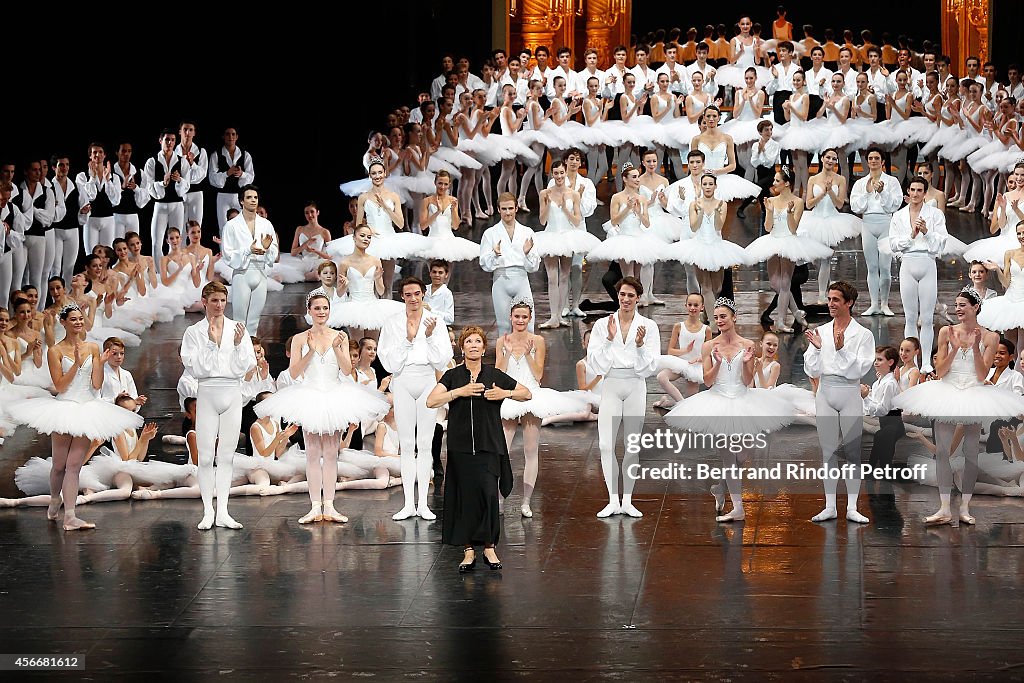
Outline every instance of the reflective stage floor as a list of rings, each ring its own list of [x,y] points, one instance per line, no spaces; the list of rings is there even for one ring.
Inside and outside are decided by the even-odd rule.
[[[543,679],[710,680],[1018,679],[1024,677],[1020,577],[1024,569],[1024,505],[1020,499],[975,497],[976,527],[926,529],[920,519],[936,508],[936,490],[917,485],[866,483],[860,506],[870,524],[808,522],[823,504],[817,485],[747,485],[745,524],[717,525],[706,481],[641,482],[633,500],[645,517],[598,520],[594,515],[607,502],[594,424],[543,428],[540,475],[531,520],[520,517],[521,481],[506,504],[500,555],[505,569],[459,575],[460,550],[440,546],[440,522],[390,520],[401,505],[401,490],[339,492],[338,509],[352,520],[347,525],[300,527],[296,519],[309,509],[306,495],[232,499],[231,512],[246,528],[199,532],[200,502],[191,500],[103,503],[80,509],[98,529],[71,535],[46,522],[44,508],[0,510],[0,639],[4,653],[78,653],[86,658],[81,680],[118,681],[163,674],[170,680],[277,680],[372,676],[379,680]],[[178,342],[195,315],[150,329],[126,363],[151,401],[144,413],[166,433],[177,433]],[[270,299],[261,329],[275,374],[285,367],[281,341],[300,328],[304,285],[291,285]],[[493,320],[487,275],[464,263],[454,273],[458,324]],[[573,365],[583,354],[580,325],[545,333],[549,349],[547,387],[573,389]],[[811,426],[785,429],[758,462],[820,463],[817,439]],[[14,496],[13,473],[29,456],[48,454],[48,441],[23,428],[0,449],[0,495]],[[769,298],[764,270],[753,268],[735,273],[742,334],[758,337],[757,311]],[[663,343],[682,314],[681,266],[659,265],[655,290],[669,305],[646,309],[660,323]],[[807,387],[802,368],[803,337],[783,335],[781,380]],[[880,342],[897,343],[903,337],[903,318],[866,318]],[[863,257],[839,253],[833,275],[864,285]],[[947,263],[940,267],[940,302],[962,287],[962,263]],[[950,230],[968,242],[981,235],[981,221],[950,212]],[[753,210],[745,223],[732,224],[732,239],[747,245],[756,235]],[[686,452],[672,461],[719,464],[716,452]],[[545,280],[540,272],[532,279],[541,314],[547,315]],[[518,437],[511,458],[518,478],[524,466]],[[662,413],[648,407],[647,428],[663,426]],[[661,397],[657,381],[650,380],[648,406]],[[587,294],[602,299],[596,271]],[[443,515],[438,481],[431,508]],[[890,305],[902,311],[895,282]],[[813,302],[814,279],[804,290]]]

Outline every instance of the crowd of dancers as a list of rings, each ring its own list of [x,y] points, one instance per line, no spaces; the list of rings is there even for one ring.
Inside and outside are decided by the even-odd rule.
[[[615,450],[641,431],[647,411],[647,379],[657,376],[668,425],[695,433],[768,435],[798,421],[816,425],[825,466],[825,506],[813,521],[836,519],[839,478],[848,492],[846,520],[867,523],[857,506],[861,475],[838,469],[839,453],[859,467],[862,431],[875,433],[869,463],[885,473],[900,438],[915,438],[934,453],[925,482],[939,487],[940,505],[927,524],[972,523],[971,494],[1022,495],[1024,379],[1013,367],[1024,342],[1024,162],[1016,68],[1004,87],[972,57],[959,81],[941,54],[895,49],[895,68],[884,67],[885,46],[841,45],[793,40],[782,14],[769,41],[744,17],[732,41],[620,46],[605,69],[592,49],[577,73],[564,47],[551,67],[546,47],[513,55],[496,49],[479,78],[451,59],[416,109],[396,109],[394,126],[371,135],[363,163],[367,178],[345,183],[352,219],[335,239],[310,201],[287,252],[260,203],[251,160],[229,128],[219,151],[194,145],[194,123],[161,132],[159,152],[138,172],[124,143],[113,166],[102,144],[90,143],[88,169],[69,181],[70,160],[54,158],[52,179],[38,160],[27,163],[16,193],[11,165],[0,166],[0,218],[4,223],[0,292],[12,294],[0,317],[0,431],[24,425],[51,437],[51,459],[31,458],[16,473],[24,498],[0,500],[0,506],[42,506],[69,531],[94,526],[76,516],[77,505],[108,500],[201,497],[201,528],[242,526],[228,514],[229,496],[308,492],[312,507],[299,523],[347,521],[334,505],[335,490],[402,487],[404,502],[393,518],[434,520],[428,494],[436,473],[445,476],[443,541],[467,548],[460,570],[475,566],[475,545],[494,569],[503,497],[512,490],[509,450],[520,426],[524,453],[522,517],[532,517],[543,428],[555,422],[596,421],[608,503],[596,516],[643,516],[633,502],[635,449]],[[184,463],[149,459],[156,426],[143,424],[146,399],[122,364],[151,324],[202,311],[181,343]],[[581,316],[585,263],[607,263],[616,309],[588,330],[575,388],[545,388],[546,338],[534,330],[554,330]],[[318,283],[305,299],[306,330],[284,341],[289,367],[274,379],[257,333],[268,292],[297,281]],[[759,341],[739,336],[730,270],[763,264],[779,301]],[[489,321],[464,321],[448,284],[453,268],[475,264],[493,276],[494,365],[486,364]],[[685,309],[663,348],[659,326],[639,310],[664,303],[653,292],[655,265],[675,260],[685,269]],[[718,522],[744,520],[741,467],[754,451],[722,449],[725,477],[711,487]],[[906,337],[898,347],[878,345],[856,316],[893,315],[889,294],[895,257]],[[855,286],[829,277],[833,248],[858,237],[868,271],[866,309]],[[780,383],[779,336],[805,329],[808,390]],[[946,231],[946,211],[956,206],[984,211],[994,235],[967,245]],[[795,272],[817,264],[818,298],[833,320],[815,329],[807,324]],[[939,302],[936,259],[962,255],[972,282],[948,302]],[[742,214],[756,200],[764,234],[743,248],[723,234],[730,212]],[[218,253],[203,245],[203,192],[217,193]],[[543,265],[547,281],[547,319],[540,324],[529,276]],[[606,181],[609,218],[603,240],[587,228]],[[144,255],[138,212],[152,200],[151,255]],[[497,214],[478,243],[455,234]],[[541,231],[520,224],[516,213],[530,210],[532,187]],[[934,315],[940,303],[950,324],[935,332]],[[407,275],[423,262],[430,282]],[[958,514],[950,507],[954,482],[961,495]],[[988,288],[994,270],[1005,293]],[[236,454],[240,432],[250,454]]]

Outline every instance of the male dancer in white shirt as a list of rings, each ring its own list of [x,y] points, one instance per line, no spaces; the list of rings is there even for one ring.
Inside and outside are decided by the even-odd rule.
[[[871,305],[862,315],[894,315],[887,303],[891,285],[891,250],[881,250],[878,242],[887,236],[893,213],[897,211],[902,203],[903,193],[899,183],[895,177],[885,174],[882,169],[883,153],[880,148],[873,146],[865,152],[869,173],[854,184],[850,197],[851,210],[862,216],[862,244],[868,272],[867,276]]]
[[[511,301],[519,299],[533,300],[527,273],[538,271],[541,257],[533,253],[533,231],[515,220],[517,210],[515,196],[506,192],[498,196],[498,207],[501,220],[498,224],[486,230],[481,239],[479,264],[484,271],[493,273],[492,299],[499,335],[507,334],[511,331],[510,314]],[[533,331],[532,319],[528,330]]]
[[[709,45],[703,41],[696,44],[696,60],[690,64],[686,66],[686,77],[684,80],[685,94],[691,94],[693,89],[692,80],[693,72],[700,71],[704,77],[704,83],[702,90],[706,93],[713,96],[718,92],[718,86],[715,82],[716,69],[711,64],[707,63],[707,59],[709,52]]]
[[[929,183],[921,176],[915,176],[910,182],[907,190],[908,204],[893,215],[888,233],[890,250],[900,258],[900,291],[905,317],[904,338],[919,337],[921,349],[932,349],[934,338],[933,318],[937,297],[937,271],[935,259],[941,255],[948,236],[944,213],[935,207],[924,205]],[[928,352],[922,360],[920,371],[925,374],[934,371]]]
[[[28,221],[24,239],[24,247],[13,254],[12,288],[17,288],[24,284],[33,284],[39,292],[46,292],[45,287],[55,254],[55,241],[52,231],[52,224],[56,216],[56,202],[54,190],[45,182],[40,161],[30,161],[25,167],[25,180],[21,183],[20,206],[21,213]],[[43,310],[45,304],[44,297],[39,297],[38,310]],[[26,263],[28,272],[26,277]]]
[[[170,129],[164,129],[159,139],[161,150],[156,156],[147,160],[144,169],[144,184],[155,201],[151,223],[151,242],[155,267],[159,270],[165,247],[164,242],[167,227],[184,227],[184,209],[183,198],[188,193],[190,173],[188,162],[174,151],[177,142],[176,133]]]
[[[257,214],[259,203],[259,191],[254,185],[247,185],[239,191],[242,209],[240,214],[224,224],[221,237],[221,252],[223,261],[232,269],[231,290],[232,315],[235,319],[242,320],[249,335],[256,337],[260,318],[267,297],[267,277],[277,259],[279,247],[277,235],[271,222]]]
[[[93,142],[89,147],[89,161],[86,170],[77,174],[75,182],[79,198],[80,210],[88,208],[86,221],[83,227],[83,244],[86,254],[90,254],[96,245],[111,246],[116,235],[115,230],[114,207],[120,203],[122,194],[121,178],[114,173],[110,162],[106,160],[105,149],[101,143]]]
[[[185,225],[192,220],[196,220],[202,227],[204,211],[204,191],[208,185],[206,182],[209,164],[207,152],[194,143],[196,128],[195,123],[188,121],[182,121],[179,126],[179,144],[174,151],[188,162],[190,174],[189,179],[189,189],[184,198]]]
[[[403,508],[392,517],[398,522],[418,515],[423,520],[433,520],[437,516],[428,508],[427,499],[432,470],[432,443],[437,410],[427,407],[426,400],[436,383],[436,372],[444,371],[454,355],[446,326],[438,316],[425,310],[422,305],[426,285],[415,277],[403,279],[399,287],[406,311],[388,318],[381,332],[378,348],[379,358],[385,369],[392,373],[390,389],[394,398],[394,411],[399,434],[402,482],[405,501]],[[416,487],[417,481],[419,485],[417,506]]]
[[[139,233],[139,213],[149,202],[151,197],[144,183],[142,174],[131,162],[133,151],[131,143],[123,142],[118,146],[117,161],[113,168],[113,174],[120,179],[122,191],[120,203],[113,208],[116,237],[123,237],[130,232]]]
[[[827,469],[824,479],[825,508],[811,519],[814,523],[837,519],[838,449],[842,443],[847,461],[847,469],[842,472],[847,488],[847,520],[858,523],[867,523],[869,519],[858,512],[857,503],[861,482],[861,440],[863,429],[863,403],[860,390],[861,379],[874,363],[874,338],[870,331],[859,325],[852,315],[858,292],[851,284],[841,281],[830,284],[827,296],[828,308],[832,321],[805,333],[809,345],[804,355],[804,367],[808,376],[819,380],[816,396],[816,424],[824,465]]]
[[[12,290],[18,288],[20,284],[12,286],[13,255],[13,247],[20,247],[23,236],[28,223],[17,207],[10,201],[13,185],[8,181],[0,179],[0,301],[7,302]]]
[[[254,173],[252,160],[250,154],[237,146],[238,134],[235,128],[229,127],[224,131],[223,138],[224,146],[209,155],[208,177],[211,185],[217,192],[217,213],[218,227],[222,230],[226,221],[227,210],[233,208],[241,212],[239,189],[254,182]]]
[[[205,513],[197,528],[208,531],[213,525],[239,530],[243,526],[230,516],[227,508],[232,476],[232,462],[241,427],[242,407],[241,379],[257,363],[250,338],[243,324],[227,318],[224,314],[227,303],[227,290],[220,282],[212,282],[203,287],[202,300],[206,316],[186,330],[179,353],[185,369],[198,380],[196,429],[198,450],[198,480]],[[213,496],[217,497],[216,514],[213,505]]]

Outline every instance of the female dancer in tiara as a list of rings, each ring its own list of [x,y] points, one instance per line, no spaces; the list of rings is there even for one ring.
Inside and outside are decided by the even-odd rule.
[[[703,379],[703,362],[700,355],[703,343],[711,339],[711,329],[701,320],[704,310],[703,296],[698,293],[691,293],[686,296],[687,318],[673,325],[667,354],[659,357],[659,372],[656,378],[667,395],[653,405],[658,408],[670,409],[685,397],[672,383],[682,377],[686,386],[686,398],[698,392]]]
[[[496,368],[530,390],[531,398],[525,401],[507,400],[502,403],[501,414],[506,443],[510,451],[518,423],[522,424],[525,465],[523,478],[524,490],[521,512],[524,517],[532,517],[531,501],[539,471],[539,439],[542,418],[568,413],[578,413],[586,407],[585,400],[572,394],[539,387],[545,371],[546,345],[543,336],[531,333],[527,330],[532,314],[532,302],[528,300],[513,301],[510,313],[512,331],[496,340]]]
[[[385,297],[386,285],[384,278],[384,269],[381,259],[368,253],[375,237],[371,228],[365,224],[358,227],[352,237],[354,252],[342,259],[339,264],[340,277],[337,290],[346,292],[347,300],[338,304],[332,322],[339,326],[349,326],[352,334],[359,338],[366,336],[366,331],[380,330],[387,318],[402,309],[401,304]]]
[[[569,324],[560,314],[569,307],[570,279],[574,254],[589,252],[600,244],[600,240],[586,231],[581,212],[582,200],[581,194],[566,184],[567,175],[565,162],[560,158],[551,163],[550,171],[554,185],[540,192],[540,222],[546,228],[534,235],[534,251],[543,258],[547,275],[550,316],[548,321],[539,326],[543,329],[550,329]]]
[[[773,197],[765,198],[765,231],[769,233],[757,239],[745,249],[752,262],[767,262],[771,286],[780,297],[775,328],[781,332],[790,333],[794,330],[786,325],[787,311],[792,308],[795,322],[805,327],[807,323],[803,313],[795,306],[790,289],[795,264],[831,258],[832,249],[812,238],[798,235],[798,229],[804,210],[804,201],[794,194],[792,188],[793,176],[787,167],[783,166],[775,175],[772,188]]]
[[[391,408],[381,393],[351,381],[351,363],[348,351],[348,336],[327,327],[330,311],[330,299],[324,291],[315,290],[307,296],[306,306],[313,319],[313,328],[295,336],[292,341],[289,371],[293,379],[304,378],[301,383],[291,385],[269,396],[253,408],[259,417],[273,416],[301,426],[307,455],[307,478],[312,509],[298,521],[303,524],[319,521],[346,522],[347,518],[336,512],[333,503],[337,474],[338,450],[342,435],[349,425],[382,418]]]
[[[697,278],[704,301],[712,300],[721,288],[724,276],[723,269],[751,263],[745,250],[732,242],[724,239],[721,233],[728,211],[727,201],[715,199],[717,180],[714,174],[706,173],[700,177],[701,196],[689,204],[689,224],[693,235],[692,239],[680,241],[669,250],[671,256],[685,264],[691,264],[697,268]]]
[[[50,478],[51,502],[47,511],[47,518],[56,521],[62,498],[65,509],[62,527],[66,530],[77,530],[96,526],[75,517],[75,504],[79,490],[79,475],[91,439],[106,439],[115,437],[127,429],[141,427],[143,419],[134,413],[97,398],[93,392],[98,391],[103,383],[103,366],[109,357],[110,351],[101,353],[97,345],[85,341],[84,317],[77,305],[71,304],[60,310],[59,317],[66,330],[65,339],[47,351],[47,361],[57,394],[56,398],[42,397],[24,401],[6,409],[14,420],[25,424],[41,433],[51,435],[52,467]]]
[[[301,268],[307,281],[316,281],[318,277],[316,268],[322,261],[330,260],[330,256],[326,253],[325,248],[326,243],[332,240],[329,229],[319,224],[320,211],[315,201],[308,201],[303,210],[307,223],[296,228],[290,252],[291,256],[297,258],[301,263]]]
[[[1000,282],[1005,288],[1005,294],[991,299],[985,303],[984,310],[979,316],[978,323],[986,328],[999,331],[1014,344],[1015,348],[1021,348],[1024,343],[1024,220],[1016,225],[1016,232],[1019,248],[1007,251],[1004,256],[1003,266],[1000,270],[993,262],[985,263],[986,267],[997,271]]]
[[[436,192],[425,199],[420,212],[422,232],[427,235],[422,249],[416,255],[427,260],[442,259],[450,262],[476,260],[479,256],[479,244],[467,239],[455,236],[454,231],[460,230],[462,219],[458,200],[450,195],[452,179],[448,171],[440,170],[435,175],[435,184]],[[465,209],[469,212],[470,206],[466,205]]]
[[[841,157],[838,149],[830,148],[820,153],[822,171],[809,179],[805,202],[806,211],[801,218],[798,234],[812,238],[828,247],[833,248],[842,242],[861,234],[862,221],[852,214],[840,213],[847,200],[847,180],[842,174],[837,172]],[[818,278],[819,304],[823,304],[826,298],[827,288],[830,281],[831,259],[827,258],[819,260]],[[827,99],[825,107],[829,107]]]
[[[638,461],[638,454],[629,447],[625,449],[621,470],[623,491],[621,500],[618,493],[619,469],[615,451],[616,438],[619,428],[623,427],[623,442],[628,445],[641,429],[646,408],[646,378],[655,373],[660,349],[660,336],[656,322],[636,313],[637,304],[643,293],[642,283],[629,275],[617,283],[619,310],[595,323],[587,348],[587,363],[596,375],[603,376],[598,425],[602,470],[609,496],[609,504],[596,514],[600,519],[615,514],[625,514],[632,517],[641,517],[642,513],[632,504],[632,493],[635,482],[628,469]]]
[[[965,465],[960,487],[961,497],[959,521],[974,525],[976,519],[970,515],[969,506],[978,473],[979,438],[982,425],[1000,418],[1011,418],[1024,413],[1024,398],[1002,388],[984,384],[998,346],[998,335],[979,326],[976,317],[982,307],[981,300],[972,287],[966,287],[956,296],[955,313],[960,322],[940,329],[938,341],[938,356],[935,370],[940,380],[922,383],[900,394],[895,401],[895,406],[907,413],[935,419],[936,465],[940,496],[940,509],[923,520],[929,525],[951,524],[953,519],[950,507],[953,479],[950,461],[954,430],[957,425],[963,425]]]
[[[720,298],[714,303],[713,320],[719,332],[718,336],[702,344],[703,380],[711,391],[699,393],[681,401],[666,416],[666,421],[675,428],[702,434],[729,435],[745,435],[767,433],[780,429],[793,421],[793,406],[778,395],[765,389],[748,389],[754,378],[754,342],[740,336],[736,329],[736,305],[730,299]],[[733,508],[731,512],[715,517],[718,522],[742,521],[744,517],[741,479],[730,471],[725,478]],[[732,448],[722,448],[723,466],[730,468],[746,463],[750,457],[749,448],[734,452]],[[724,510],[724,499],[713,489],[716,500],[716,513]]]
[[[639,191],[639,170],[626,161],[618,175],[623,181],[625,189],[613,195],[610,204],[610,219],[604,226],[609,236],[587,254],[589,261],[619,261],[623,276],[636,276],[640,266],[666,259],[664,242],[649,232],[651,226],[647,203]]]

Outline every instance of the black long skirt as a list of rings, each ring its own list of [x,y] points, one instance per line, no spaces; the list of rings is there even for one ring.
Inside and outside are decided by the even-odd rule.
[[[497,544],[500,536],[501,518],[499,511],[498,489],[501,455],[496,453],[469,453],[448,451],[444,488],[444,509],[442,529],[442,543],[458,546]]]

